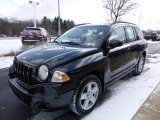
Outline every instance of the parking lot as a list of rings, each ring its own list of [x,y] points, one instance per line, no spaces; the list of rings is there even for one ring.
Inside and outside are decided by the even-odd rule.
[[[160,42],[153,42],[149,41],[148,44],[148,48],[147,63],[143,72],[142,75],[138,76],[129,75],[120,81],[109,88],[106,89],[106,93],[104,94],[100,103],[93,112],[83,118],[78,117],[67,109],[65,109],[67,108],[50,111],[42,111],[38,113],[34,114],[32,110],[23,105],[20,101],[13,93],[10,88],[9,89],[7,78],[8,80],[8,69],[1,69],[0,72],[0,96],[1,94],[0,101],[0,119],[5,120],[45,120],[52,120],[56,119],[63,120],[74,119],[72,120],[78,119],[91,120],[101,118],[101,120],[105,120],[106,116],[111,120],[117,120],[118,118],[122,120],[127,120],[131,119],[143,103],[158,84],[159,84],[160,70],[158,66],[160,65]]]

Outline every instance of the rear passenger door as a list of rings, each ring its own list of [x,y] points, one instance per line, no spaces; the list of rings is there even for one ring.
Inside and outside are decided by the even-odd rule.
[[[128,58],[130,66],[134,66],[136,63],[137,54],[138,46],[138,42],[140,38],[139,37],[141,36],[137,36],[137,35],[136,31],[134,27],[126,26],[128,27],[125,27],[126,36],[127,40],[127,43],[126,43],[128,46]]]
[[[137,54],[137,59],[142,55],[142,51],[143,53],[145,49],[147,45],[148,44],[144,43],[144,39],[143,34],[141,30],[139,28],[135,27],[136,34],[137,44],[136,42],[137,46],[137,50],[136,48]]]

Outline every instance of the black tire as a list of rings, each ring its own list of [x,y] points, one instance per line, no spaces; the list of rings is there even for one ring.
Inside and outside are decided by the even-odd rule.
[[[133,71],[134,75],[140,75],[142,72],[145,64],[145,56],[143,55],[139,58],[137,65],[135,67],[134,71]],[[140,69],[140,68],[142,68]],[[142,63],[143,62],[143,63]],[[142,65],[142,66],[141,65]],[[141,67],[140,66],[141,66]]]
[[[44,38],[43,42],[47,42],[47,37],[44,37]]]
[[[78,87],[75,92],[70,106],[71,110],[75,113],[80,116],[83,116],[91,112],[94,108],[99,100],[101,96],[102,86],[101,88],[101,83],[99,79],[99,78],[94,75],[90,75],[88,76],[83,79]],[[91,93],[92,95],[91,95],[93,99],[96,98],[95,103],[90,106],[92,108],[90,108],[86,110],[81,106],[83,106],[82,103],[83,99],[82,101],[82,92],[84,92],[85,91],[87,86],[88,86],[90,83],[93,88],[94,88],[96,87],[92,86],[92,83],[96,83],[97,84],[96,88],[98,85],[98,92],[96,92],[96,94]],[[90,103],[91,105],[92,101],[90,101],[87,99],[89,98],[85,99],[84,100],[85,103],[84,104],[88,101],[89,101],[88,103],[88,104]],[[86,94],[87,97],[90,97],[88,96],[89,92],[88,91]],[[92,90],[93,92],[93,89]]]
[[[24,46],[28,44],[26,42],[22,40],[22,45]]]

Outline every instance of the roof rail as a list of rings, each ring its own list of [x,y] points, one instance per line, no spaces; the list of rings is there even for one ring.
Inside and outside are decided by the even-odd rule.
[[[129,22],[121,21],[117,21],[119,22],[115,22],[111,24],[123,23],[126,23],[138,26],[136,24]]]
[[[31,28],[40,29],[44,27],[26,27],[26,29]]]
[[[84,23],[75,25],[76,26],[78,26],[90,24],[91,23]]]

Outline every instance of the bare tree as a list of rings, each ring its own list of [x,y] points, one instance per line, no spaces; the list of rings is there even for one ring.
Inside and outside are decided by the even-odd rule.
[[[104,0],[104,2],[105,6],[104,6],[108,12],[111,18],[112,22],[117,22],[120,18],[122,16],[126,14],[132,10],[133,9],[134,9],[137,4],[138,3],[136,3],[131,0]]]

